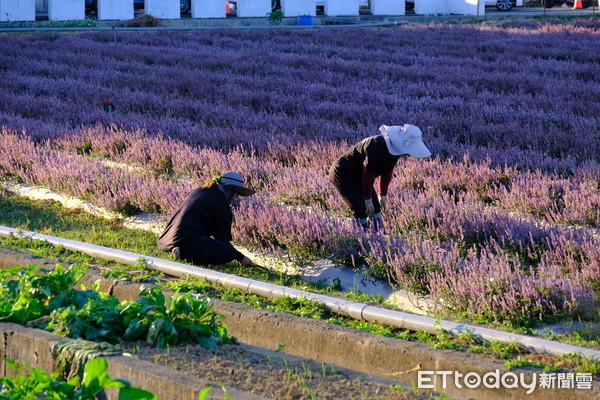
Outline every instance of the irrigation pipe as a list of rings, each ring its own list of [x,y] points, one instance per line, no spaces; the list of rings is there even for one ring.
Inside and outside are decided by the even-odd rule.
[[[575,353],[595,360],[600,361],[600,351],[565,344],[528,336],[499,331],[487,328],[452,322],[363,304],[254,280],[238,276],[139,254],[47,235],[0,226],[0,237],[23,237],[30,240],[43,240],[55,245],[60,245],[69,250],[82,252],[94,257],[110,260],[128,265],[138,264],[142,259],[148,268],[178,277],[188,275],[195,278],[201,278],[231,288],[241,289],[266,297],[279,298],[286,296],[296,299],[302,298],[316,301],[333,312],[356,319],[377,322],[414,331],[419,330],[439,335],[441,329],[457,336],[468,331],[477,338],[485,341],[516,342],[533,352],[550,354],[556,356]]]

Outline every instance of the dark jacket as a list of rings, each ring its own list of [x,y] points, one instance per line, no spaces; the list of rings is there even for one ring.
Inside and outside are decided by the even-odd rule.
[[[223,193],[216,187],[210,188],[199,188],[192,191],[185,199],[177,211],[173,214],[164,231],[159,238],[157,247],[168,252],[174,247],[178,246],[187,239],[195,237],[213,237],[217,240],[229,243],[232,239],[231,228],[233,220],[232,210]]]
[[[329,179],[335,184],[343,187],[348,185],[359,184],[370,180],[371,184],[364,188],[369,191],[367,198],[370,198],[370,188],[372,184],[372,179],[380,176],[384,176],[383,185],[384,192],[381,194],[387,194],[387,187],[392,176],[392,172],[400,156],[393,155],[389,153],[384,137],[381,135],[376,135],[365,139],[355,145],[338,158],[332,166],[329,173]],[[369,177],[363,177],[364,172],[368,173]]]

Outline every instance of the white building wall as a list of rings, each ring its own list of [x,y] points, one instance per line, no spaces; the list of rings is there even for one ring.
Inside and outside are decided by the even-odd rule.
[[[98,14],[98,20],[128,20],[134,18],[133,0],[97,0]]]
[[[316,0],[281,0],[281,10],[285,17],[294,17],[306,15],[312,16],[316,16]]]
[[[485,15],[485,0],[447,0],[448,12],[452,14],[471,15]]]
[[[271,0],[237,0],[237,5],[236,3],[238,17],[266,17],[271,11]]]
[[[359,15],[359,0],[324,0],[324,14],[331,17],[336,16],[355,16]]]
[[[85,19],[85,6],[84,1],[78,0],[49,0],[48,5],[48,16],[49,20],[54,21],[79,20]]]
[[[157,18],[164,19],[178,19],[181,17],[180,4],[179,0],[145,0],[145,13],[149,14]]]
[[[414,6],[414,10],[415,14],[424,15],[447,15],[448,13],[447,0],[415,0]],[[454,1],[450,0],[448,1]]]
[[[371,0],[371,11],[372,15],[405,15],[405,0]]]
[[[300,16],[316,16],[316,3],[324,6],[325,16],[359,16],[359,5],[368,4],[368,0],[281,0],[281,9],[285,16],[293,17]],[[485,0],[414,0],[416,14],[427,15],[485,15]],[[35,21],[36,0],[0,0],[0,21]],[[50,20],[79,20],[85,18],[84,0],[44,0],[47,4],[48,16]],[[134,18],[133,0],[98,0],[98,20],[121,20]],[[192,18],[226,18],[226,8],[223,0],[192,0]],[[145,12],[158,18],[173,19],[180,18],[180,7],[179,0],[146,0]],[[237,0],[237,16],[242,17],[264,17],[271,11],[271,0]],[[371,0],[371,14],[376,15],[405,15],[405,0]],[[517,0],[516,5],[521,7],[525,1]]]
[[[191,14],[192,18],[226,18],[226,5],[224,0],[192,0],[191,7]]]
[[[0,0],[0,21],[35,21],[35,0]]]

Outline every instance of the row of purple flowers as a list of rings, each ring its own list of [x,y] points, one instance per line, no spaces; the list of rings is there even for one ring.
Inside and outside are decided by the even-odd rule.
[[[253,144],[260,150],[275,140],[291,143],[310,138],[355,140],[375,133],[380,124],[411,122],[426,129],[438,152],[457,158],[469,147],[495,152],[491,161],[534,168],[567,168],[591,160],[598,161],[596,115],[600,115],[598,50],[596,25],[580,27],[501,30],[451,27],[405,28],[381,31],[353,30],[297,32],[285,31],[252,32],[238,31],[216,31],[185,33],[120,33],[116,43],[110,33],[62,36],[54,34],[3,38],[1,42],[0,123],[15,129],[25,128],[30,135],[52,137],[109,119],[101,106],[102,99],[112,99],[116,107],[114,122],[128,130],[144,127],[194,144],[222,147]]]
[[[593,186],[598,175],[580,168],[571,180],[540,173],[533,173],[471,160],[466,156],[460,161],[408,159],[400,165],[392,185],[389,207],[385,214],[387,235],[363,234],[345,215],[346,210],[326,178],[326,168],[344,148],[345,144],[326,142],[307,142],[293,148],[274,146],[265,155],[240,148],[227,152],[207,148],[199,149],[175,139],[149,138],[141,132],[110,131],[98,126],[83,133],[37,143],[29,136],[4,130],[1,135],[0,173],[81,197],[113,210],[159,212],[165,218],[190,190],[225,170],[237,170],[250,178],[250,184],[260,190],[237,214],[234,237],[248,246],[275,253],[283,251],[300,263],[321,255],[347,264],[368,265],[367,274],[379,278],[388,278],[416,292],[433,294],[443,308],[521,325],[532,319],[547,319],[553,316],[592,316],[597,278],[600,274],[600,239],[593,235],[596,229],[586,224],[593,215],[597,227],[598,193]],[[487,300],[479,305],[468,300],[475,293]],[[116,161],[129,168],[108,165],[102,159]]]

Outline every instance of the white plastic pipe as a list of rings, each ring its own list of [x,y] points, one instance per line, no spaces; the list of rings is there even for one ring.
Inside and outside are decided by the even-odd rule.
[[[142,259],[149,269],[157,270],[169,275],[180,277],[187,275],[223,285],[227,287],[240,289],[266,297],[280,298],[286,296],[297,299],[303,298],[315,301],[333,312],[356,319],[377,322],[414,331],[419,330],[438,335],[442,329],[456,336],[469,330],[474,337],[487,341],[516,342],[533,352],[550,354],[556,356],[575,353],[596,360],[600,361],[600,351],[555,342],[533,337],[447,321],[363,304],[254,280],[238,276],[139,254],[47,235],[0,226],[0,237],[20,236],[32,240],[43,240],[56,245],[60,245],[69,250],[82,252],[94,257],[110,260],[128,265],[138,264]]]

